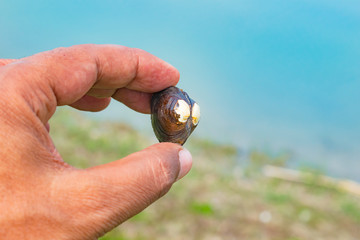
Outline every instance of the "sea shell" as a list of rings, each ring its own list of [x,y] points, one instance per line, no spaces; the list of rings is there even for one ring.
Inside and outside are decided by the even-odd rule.
[[[160,143],[161,142],[171,142],[183,145],[187,139],[199,123],[200,115],[200,108],[198,104],[188,96],[188,94],[182,90],[176,87],[170,87],[153,94],[151,101],[151,119],[154,132]]]

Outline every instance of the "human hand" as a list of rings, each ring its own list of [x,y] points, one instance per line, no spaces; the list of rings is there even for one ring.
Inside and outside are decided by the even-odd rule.
[[[60,48],[18,60],[0,60],[0,235],[2,239],[95,239],[142,210],[166,193],[174,182],[182,177],[190,170],[192,161],[190,153],[179,145],[170,143],[160,143],[116,161],[87,169],[77,169],[65,163],[56,150],[49,135],[48,121],[54,113],[57,106],[68,105],[81,110],[92,111],[99,111],[107,107],[112,97],[135,110],[144,113],[149,113],[151,93],[161,90],[178,82],[179,74],[175,68],[150,54],[141,50],[111,45],[81,45],[68,48]]]

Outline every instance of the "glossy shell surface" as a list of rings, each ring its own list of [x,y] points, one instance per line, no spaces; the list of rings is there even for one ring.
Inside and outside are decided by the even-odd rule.
[[[176,87],[170,87],[154,94],[153,95],[151,101],[151,119],[154,132],[160,142],[171,142],[183,145],[198,124],[200,117],[200,108],[198,104],[188,96],[188,94],[182,90]]]

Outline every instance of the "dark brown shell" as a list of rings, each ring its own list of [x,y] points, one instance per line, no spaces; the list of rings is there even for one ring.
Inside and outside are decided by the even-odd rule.
[[[192,111],[195,101],[190,98],[187,93],[180,89],[176,87],[170,87],[158,92],[153,94],[151,101],[151,116],[152,126],[155,134],[159,141],[160,142],[170,142],[177,143],[183,145],[198,124],[194,125],[192,119]],[[178,121],[178,116],[174,110],[177,103],[180,99],[185,101],[189,105],[190,109],[190,116],[185,123]]]

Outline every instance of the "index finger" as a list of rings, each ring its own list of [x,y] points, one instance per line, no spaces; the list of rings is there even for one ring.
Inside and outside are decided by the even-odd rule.
[[[116,90],[122,88],[126,88],[133,92],[152,93],[163,89],[169,86],[176,85],[179,79],[179,73],[174,67],[162,60],[142,50],[115,45],[80,45],[67,48],[60,48],[50,51],[34,55],[23,59],[12,66],[17,68],[17,73],[20,73],[22,81],[32,82],[31,86],[33,91],[39,91],[47,96],[53,95],[56,100],[55,106],[49,106],[54,109],[58,105],[70,105],[79,100],[92,88]],[[36,111],[49,111],[49,107],[47,103],[45,109],[36,109]],[[16,90],[28,91],[31,89],[24,87]],[[128,94],[128,96],[136,97],[136,94]],[[43,104],[35,104],[35,107],[45,105]],[[5,66],[10,68],[12,64]],[[129,99],[133,103],[137,101]],[[55,101],[49,101],[50,104]]]

